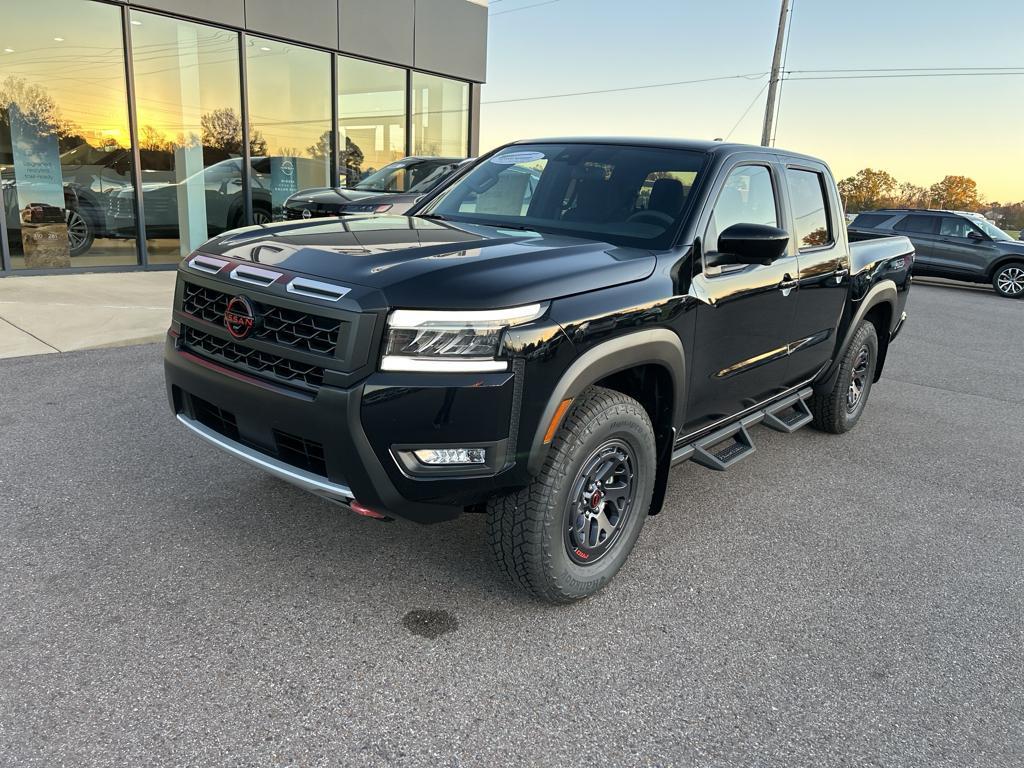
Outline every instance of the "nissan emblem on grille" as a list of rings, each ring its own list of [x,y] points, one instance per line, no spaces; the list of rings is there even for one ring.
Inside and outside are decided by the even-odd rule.
[[[310,209],[306,208],[302,210],[302,217],[303,219],[307,219],[311,218],[312,215]]]
[[[249,300],[242,296],[235,296],[228,302],[224,317],[224,324],[232,337],[241,340],[249,336],[255,326],[256,318],[253,308]]]

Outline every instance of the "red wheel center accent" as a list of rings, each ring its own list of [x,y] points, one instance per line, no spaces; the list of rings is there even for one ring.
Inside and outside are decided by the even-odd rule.
[[[594,509],[598,509],[603,498],[603,494],[599,491],[594,491],[591,497],[590,502],[590,506]]]

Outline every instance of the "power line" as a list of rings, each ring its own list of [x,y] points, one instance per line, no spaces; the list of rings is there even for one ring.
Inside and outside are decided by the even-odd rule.
[[[547,0],[530,5],[513,8],[506,10],[499,11],[495,13],[490,13],[489,16],[492,17],[503,15],[529,9],[561,2],[561,0]]]
[[[885,79],[912,78],[957,77],[1019,76],[1024,74],[1024,67],[1016,71],[969,72],[943,72],[921,73],[889,74],[830,75],[799,77],[788,78],[789,82],[804,81]]]
[[[554,99],[580,96],[649,89],[736,79],[758,79],[765,76],[767,72],[742,74],[678,81],[630,86],[587,91],[570,92],[566,93],[493,100],[480,102],[487,105],[517,102]]]
[[[725,135],[724,140],[728,141],[730,137],[760,98],[768,86],[767,82],[762,86],[732,127],[729,132]]]

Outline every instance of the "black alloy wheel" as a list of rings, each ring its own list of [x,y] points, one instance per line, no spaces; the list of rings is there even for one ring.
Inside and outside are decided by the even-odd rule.
[[[585,461],[578,474],[566,505],[565,542],[570,559],[581,565],[592,565],[613,548],[623,530],[633,506],[636,459],[630,446],[622,440],[614,439],[602,445]]]
[[[855,355],[847,395],[847,413],[854,413],[860,405],[869,384],[868,378],[871,366],[870,351],[867,344],[863,344]]]

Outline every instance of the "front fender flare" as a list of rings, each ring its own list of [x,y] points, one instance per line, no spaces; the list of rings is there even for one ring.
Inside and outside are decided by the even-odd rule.
[[[547,454],[548,445],[544,443],[545,433],[559,406],[564,400],[577,397],[586,387],[612,374],[641,365],[656,364],[666,368],[672,380],[673,396],[672,426],[678,425],[683,407],[686,369],[685,356],[682,344],[677,334],[665,327],[633,332],[598,344],[585,352],[572,363],[559,380],[548,400],[531,441],[528,463],[528,471],[534,475],[540,472]]]

